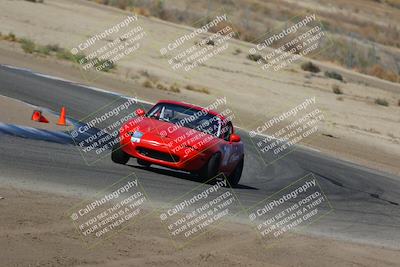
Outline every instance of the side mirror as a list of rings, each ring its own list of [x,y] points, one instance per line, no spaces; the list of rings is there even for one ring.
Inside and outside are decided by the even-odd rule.
[[[142,109],[137,109],[135,112],[136,115],[141,117],[145,115],[145,111]]]
[[[231,134],[230,138],[230,142],[240,142],[241,141],[241,137],[239,135],[235,134]]]

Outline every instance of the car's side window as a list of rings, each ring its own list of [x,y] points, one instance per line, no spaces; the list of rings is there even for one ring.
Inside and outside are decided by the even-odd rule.
[[[230,139],[231,134],[233,133],[233,129],[232,124],[233,123],[229,122],[223,127],[223,134],[224,140],[229,141]]]
[[[160,106],[157,106],[155,107],[151,110],[150,111],[147,115],[147,117],[152,118],[156,118],[157,120],[160,114]]]

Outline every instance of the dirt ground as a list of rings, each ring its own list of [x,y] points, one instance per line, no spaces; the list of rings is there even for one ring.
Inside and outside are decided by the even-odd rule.
[[[158,217],[147,217],[145,222],[129,226],[122,231],[91,249],[87,249],[83,244],[70,219],[66,214],[69,209],[81,201],[79,198],[17,189],[3,186],[0,190],[0,206],[2,213],[2,222],[0,230],[0,245],[2,249],[0,257],[1,266],[160,266],[245,266],[278,266],[397,266],[400,259],[399,251],[378,247],[369,246],[321,238],[317,238],[294,234],[286,234],[281,241],[270,247],[265,248],[250,226],[236,223],[230,223],[224,224],[223,228],[200,237],[195,242],[177,250],[173,245],[166,232],[162,227]]]

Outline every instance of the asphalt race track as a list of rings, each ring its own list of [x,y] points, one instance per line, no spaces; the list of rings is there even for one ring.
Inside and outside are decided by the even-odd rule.
[[[245,145],[245,166],[240,185],[234,190],[244,207],[249,207],[279,190],[310,173],[314,174],[333,207],[333,212],[304,229],[307,232],[376,244],[382,244],[394,247],[400,247],[400,177],[380,172],[347,162],[329,157],[316,151],[299,147],[285,157],[269,165],[265,165],[249,139],[248,133],[242,131],[238,131]],[[123,177],[133,172],[137,175],[151,200],[158,203],[173,200],[200,184],[186,173],[168,170],[160,167],[143,168],[138,166],[135,160],[130,160],[126,166],[114,164],[108,157],[90,166],[85,163],[74,145],[69,145],[17,137],[6,134],[0,134],[0,180],[5,184],[80,194],[91,193],[104,188]],[[66,106],[68,110],[68,117],[78,120],[110,102],[119,96],[105,92],[93,90],[70,82],[40,76],[26,70],[15,69],[0,65],[0,94],[58,112],[60,106]],[[239,220],[246,220],[247,214],[241,214]],[[266,154],[265,159],[269,162],[273,156]]]

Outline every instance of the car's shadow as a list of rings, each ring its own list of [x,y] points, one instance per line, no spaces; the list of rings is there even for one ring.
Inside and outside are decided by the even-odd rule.
[[[130,164],[125,164],[128,166],[138,169],[150,171],[158,174],[171,176],[177,178],[191,181],[199,183],[203,183],[200,178],[185,172],[176,171],[171,169],[167,169],[154,167],[150,166],[151,167],[146,167],[138,165]],[[260,189],[253,187],[241,184],[236,185],[238,186],[232,187],[236,189],[259,190]],[[215,184],[215,180],[211,181],[213,182],[209,182],[206,184]]]

